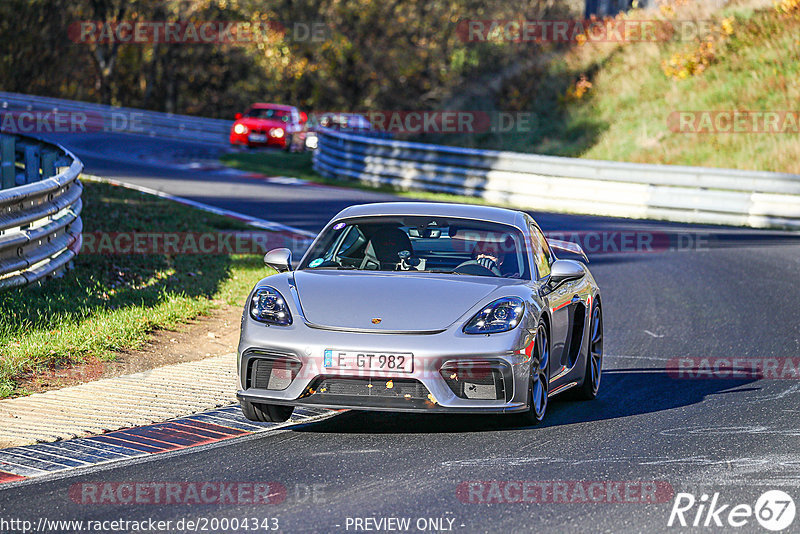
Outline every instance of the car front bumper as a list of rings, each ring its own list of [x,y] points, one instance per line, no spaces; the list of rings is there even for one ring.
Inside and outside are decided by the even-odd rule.
[[[259,138],[250,138],[251,133],[243,134],[236,134],[231,132],[229,136],[229,142],[233,145],[240,145],[254,147],[261,147],[274,146],[282,148],[285,148],[287,144],[287,136],[275,137],[265,133],[259,132],[254,132],[258,135],[262,135],[265,137]]]
[[[335,331],[312,327],[301,322],[287,327],[267,326],[245,317],[238,351],[239,399],[257,403],[331,408],[415,412],[504,413],[523,411],[527,406],[530,361],[529,348],[532,338],[522,325],[513,331],[500,334],[477,336],[463,334],[460,329],[431,334],[387,334]],[[367,353],[413,353],[413,371],[408,373],[384,370],[334,370],[324,367],[324,350],[342,350]],[[283,389],[267,389],[264,382],[259,383],[253,377],[255,359],[278,361],[287,367],[300,367],[295,372],[284,371]],[[500,383],[495,396],[485,394]]]

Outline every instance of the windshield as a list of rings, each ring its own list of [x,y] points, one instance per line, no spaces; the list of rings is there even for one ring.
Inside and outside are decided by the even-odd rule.
[[[290,112],[286,110],[269,108],[251,108],[246,114],[247,117],[253,118],[264,119],[279,120],[284,122],[288,122],[290,117]]]
[[[337,269],[375,271],[395,271],[441,273],[530,279],[526,250],[521,232],[512,226],[483,221],[425,216],[383,216],[379,217],[354,218],[337,221],[326,228],[302,262],[299,269]]]

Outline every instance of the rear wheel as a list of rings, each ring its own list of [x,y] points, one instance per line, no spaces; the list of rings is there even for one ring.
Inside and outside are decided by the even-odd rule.
[[[248,420],[260,422],[285,422],[290,418],[294,410],[294,406],[287,406],[258,403],[253,403],[241,398],[240,403],[243,414]]]
[[[603,324],[602,309],[597,301],[593,307],[589,329],[590,336],[584,380],[582,386],[576,390],[576,398],[583,400],[591,400],[596,398],[599,389],[602,371],[603,355]]]
[[[527,425],[538,424],[544,419],[548,403],[549,383],[549,361],[550,349],[548,332],[546,323],[542,320],[538,326],[532,354],[528,394],[528,411],[521,413],[520,422]]]

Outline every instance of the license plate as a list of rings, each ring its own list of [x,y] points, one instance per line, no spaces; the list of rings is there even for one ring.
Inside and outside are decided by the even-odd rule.
[[[332,370],[367,370],[386,371],[400,373],[413,373],[413,353],[401,353],[344,351],[328,349],[324,353],[324,368]]]
[[[254,142],[266,142],[268,137],[264,134],[250,134],[249,137],[249,141]]]

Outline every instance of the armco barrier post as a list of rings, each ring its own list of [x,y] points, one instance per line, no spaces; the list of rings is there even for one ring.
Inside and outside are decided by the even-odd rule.
[[[55,163],[58,156],[54,151],[50,150],[42,150],[41,160],[42,178],[48,178],[54,176],[56,173],[56,168]]]
[[[0,135],[0,190],[14,187],[16,170],[15,167],[15,137],[10,135]]]
[[[25,175],[25,184],[32,183],[39,181],[41,177],[40,170],[39,147],[35,145],[25,144],[24,149]]]

